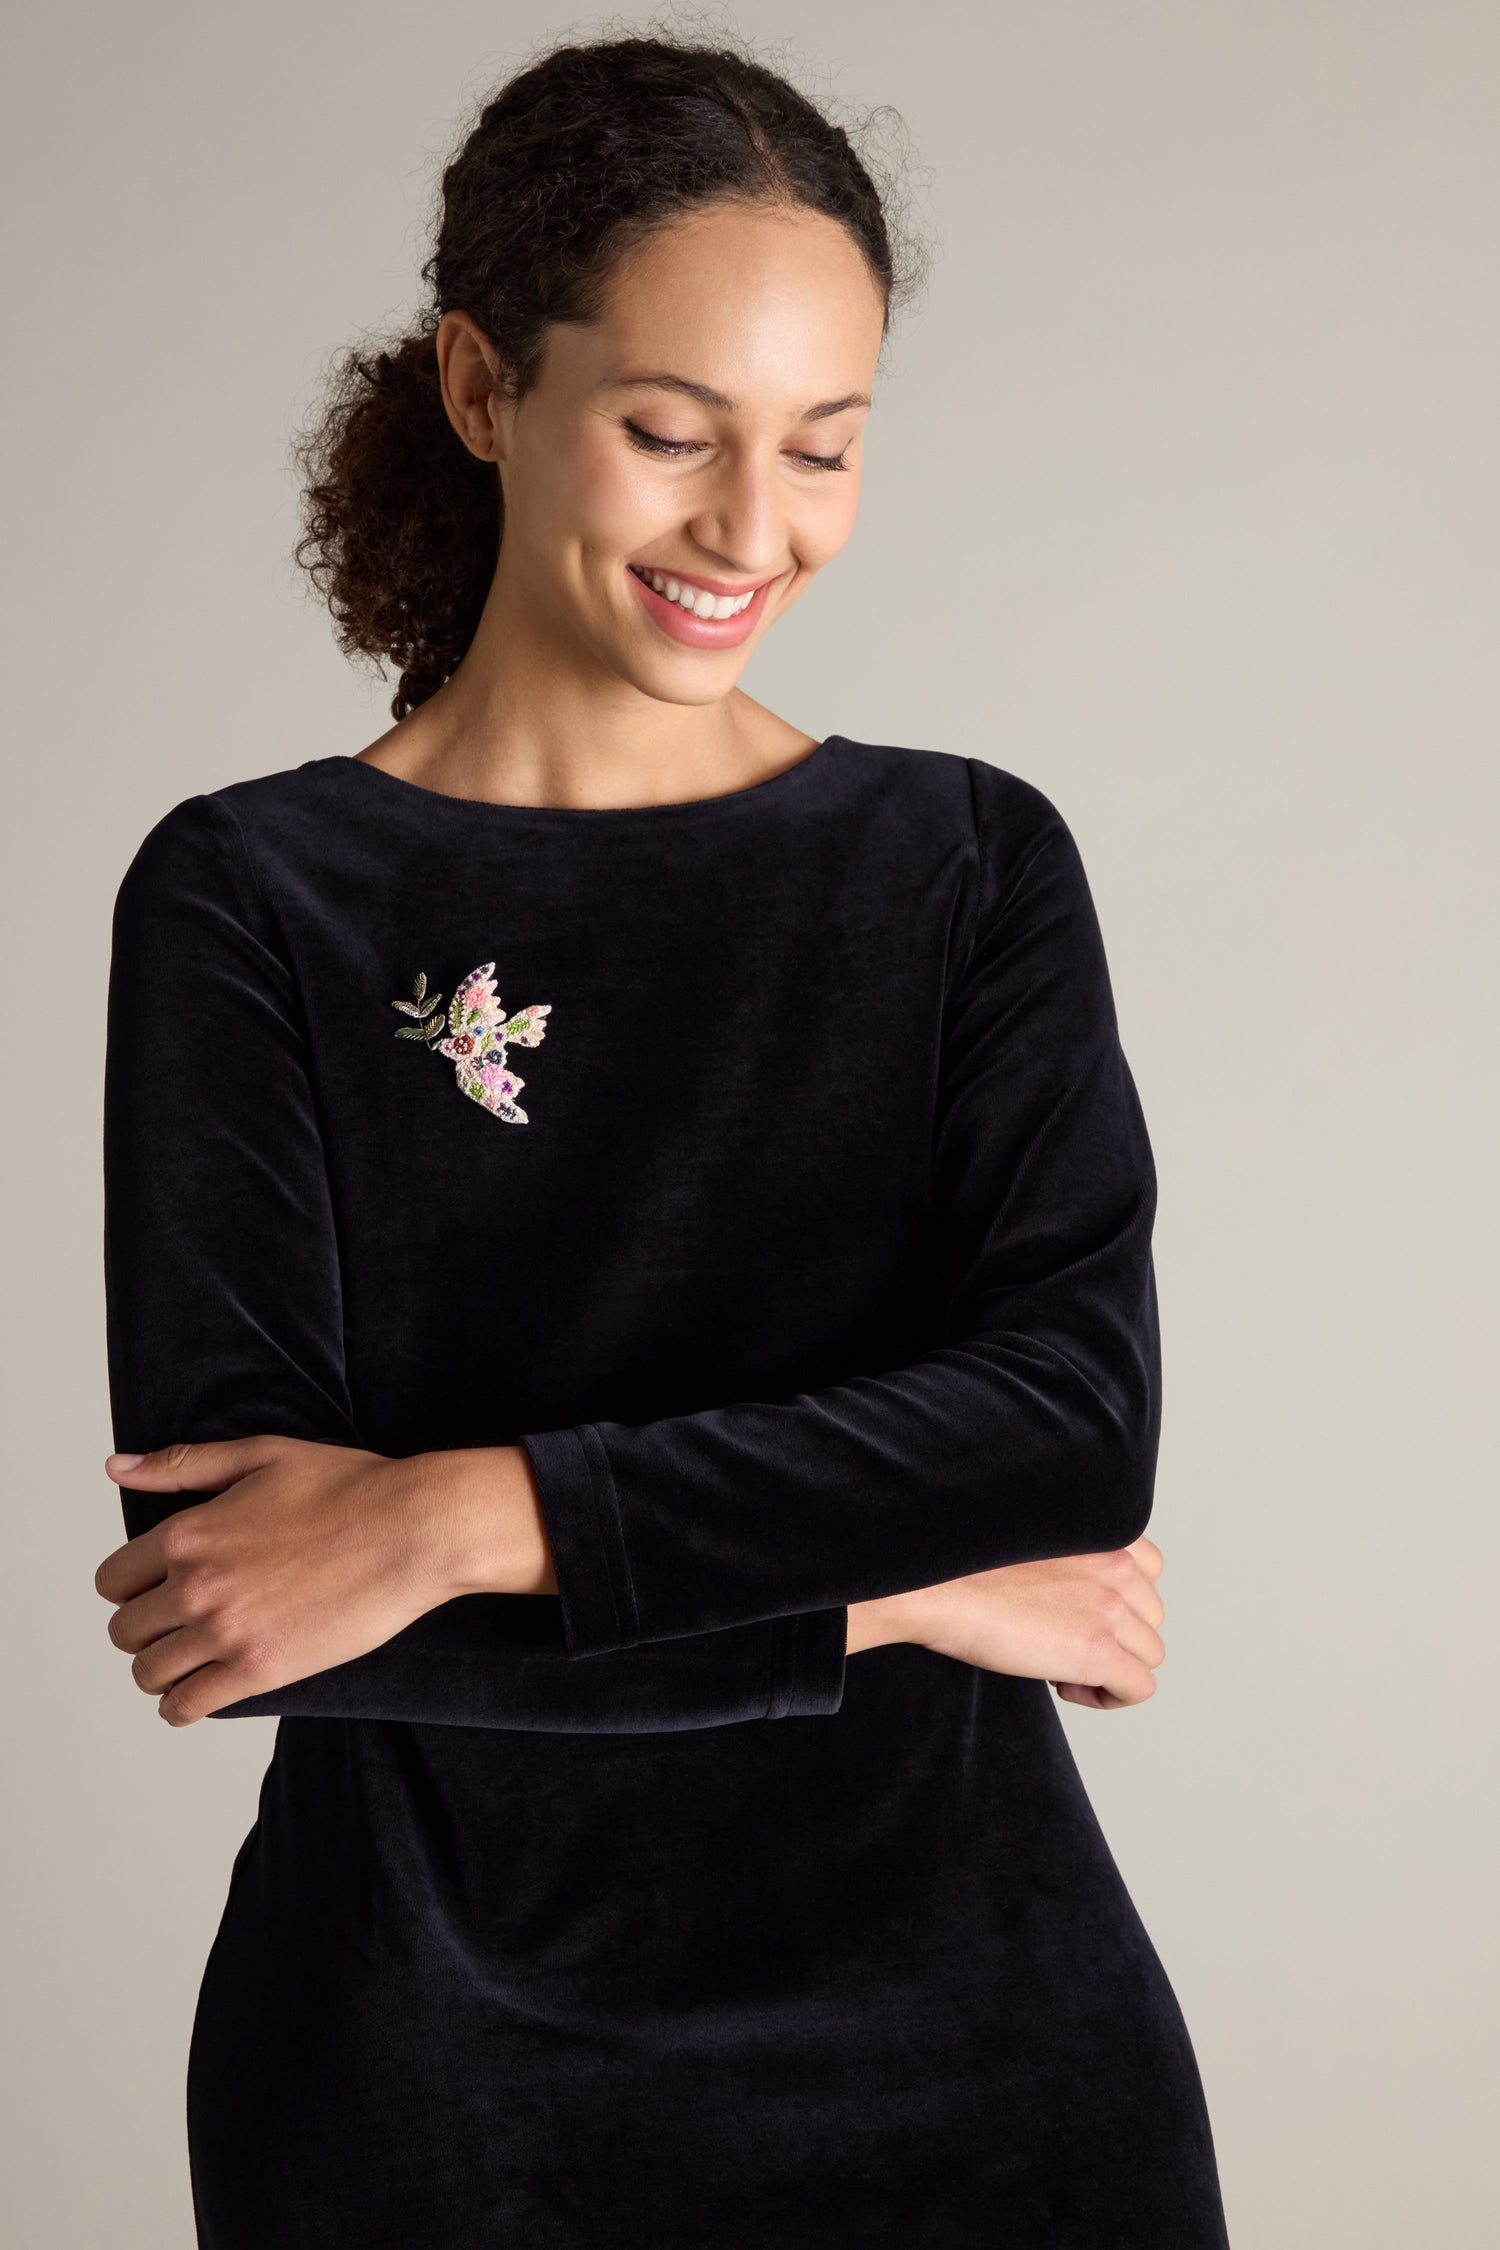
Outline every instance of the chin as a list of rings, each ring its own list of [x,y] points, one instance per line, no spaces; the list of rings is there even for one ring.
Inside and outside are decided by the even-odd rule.
[[[600,659],[611,671],[644,693],[661,702],[684,706],[713,704],[735,687],[750,657],[764,635],[763,631],[744,643],[721,651],[675,648],[653,633],[649,636],[624,625],[611,646],[597,648]]]
[[[626,676],[644,693],[659,702],[681,707],[704,707],[721,701],[737,684],[744,667],[742,663],[731,667],[721,658],[717,662],[677,663],[632,667]]]

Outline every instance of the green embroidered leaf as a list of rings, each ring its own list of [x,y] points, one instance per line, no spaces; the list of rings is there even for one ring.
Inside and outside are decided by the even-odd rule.
[[[427,1033],[418,1025],[404,1025],[396,1029],[394,1036],[399,1039],[427,1041]]]
[[[424,1017],[429,1017],[432,1011],[440,1006],[442,994],[434,994],[423,1002],[420,1008],[416,1012]]]
[[[420,1011],[412,1001],[401,999],[395,999],[390,1002],[392,1008],[409,1016],[417,1017]]]
[[[412,988],[413,999],[419,1003],[423,1001],[426,988],[425,972],[421,972],[415,979]]]

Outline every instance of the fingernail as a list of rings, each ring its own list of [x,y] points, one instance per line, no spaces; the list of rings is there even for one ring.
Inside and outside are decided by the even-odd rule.
[[[123,1472],[127,1472],[138,1467],[146,1456],[140,1453],[114,1453],[107,1458],[106,1465],[107,1470]]]

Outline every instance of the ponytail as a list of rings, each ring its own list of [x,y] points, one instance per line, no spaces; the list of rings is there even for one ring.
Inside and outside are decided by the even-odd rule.
[[[295,448],[304,477],[304,533],[294,550],[328,604],[344,653],[369,655],[394,667],[400,681],[390,709],[398,721],[425,701],[450,677],[472,642],[495,569],[500,531],[500,485],[495,469],[471,455],[448,420],[442,397],[435,341],[436,317],[429,316],[416,331],[381,349],[349,348],[337,363],[322,420]]]

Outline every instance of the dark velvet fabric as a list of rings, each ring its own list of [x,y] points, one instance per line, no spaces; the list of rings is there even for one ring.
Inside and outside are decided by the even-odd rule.
[[[386,1451],[523,1442],[533,1464],[558,1574],[556,1597],[472,1596],[443,1605],[367,1656],[221,1712],[279,1715],[274,1749],[204,1978],[188,2065],[188,2123],[200,2244],[211,2250],[431,2244],[558,2250],[920,2250],[1218,2250],[1225,2240],[1208,2119],[1186,2026],[1085,1797],[1049,1690],[903,1645],[845,1656],[847,1604],[1005,1563],[1125,1544],[1149,1520],[1160,1418],[1152,1150],[1118,1034],[1102,940],[1072,833],[1039,789],[981,759],[832,738],[773,780],[712,800],[616,811],[469,805],[336,756],[185,800],[145,838],[116,901],[106,1089],[106,1285],[116,1446],[276,1431]],[[550,1007],[542,1043],[510,1050],[526,1124],[464,1099],[452,1063],[392,1034],[417,974],[443,994],[492,959],[504,1008]],[[131,1535],[180,1505],[123,1495]]]

